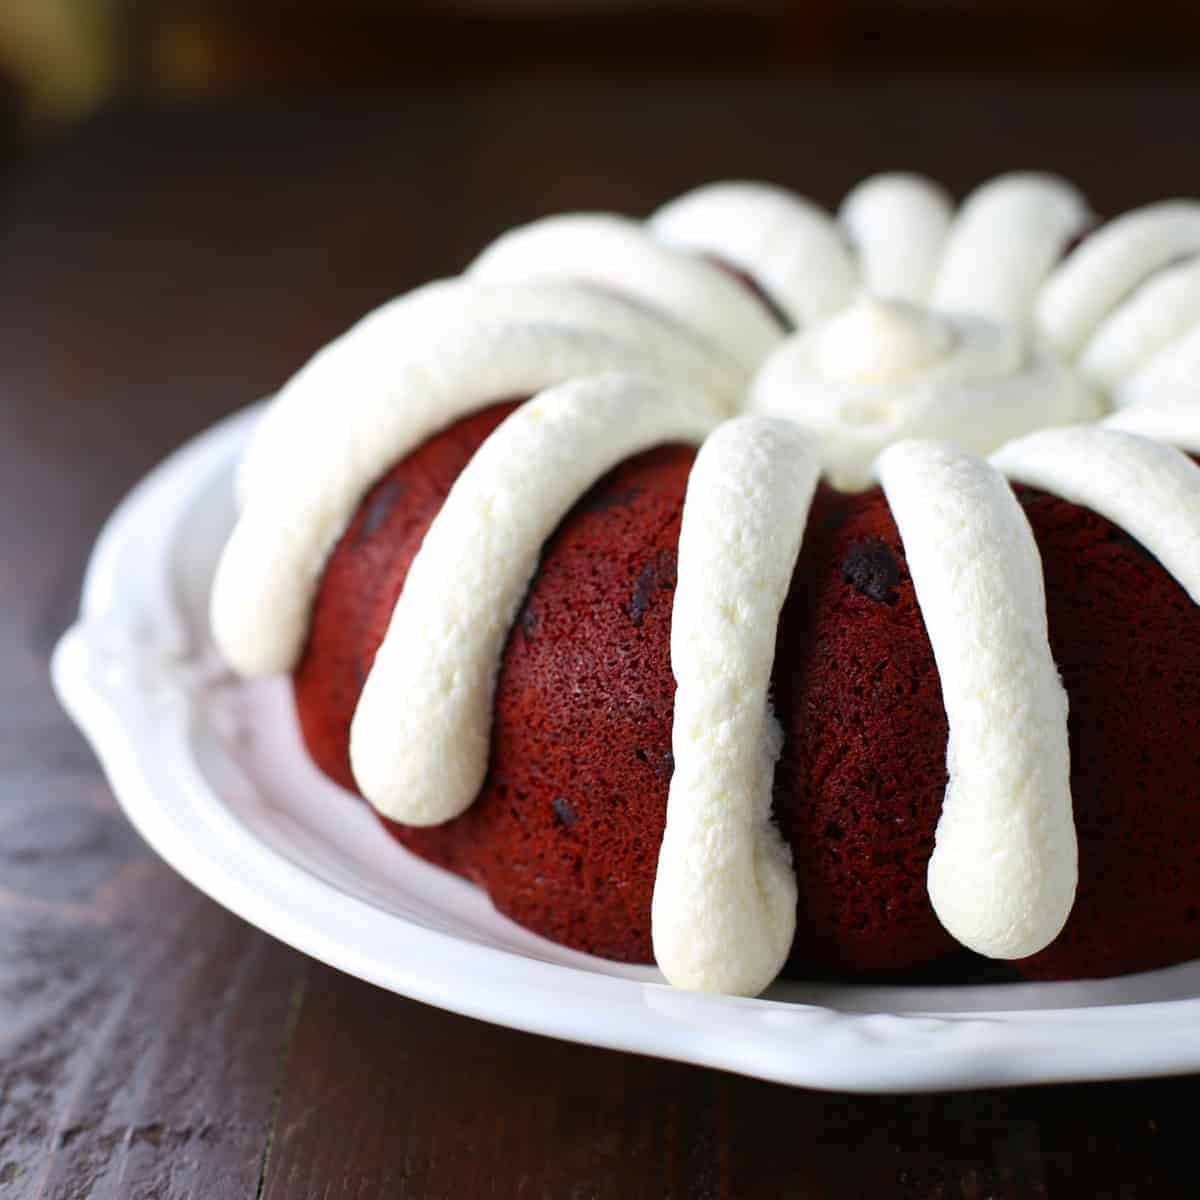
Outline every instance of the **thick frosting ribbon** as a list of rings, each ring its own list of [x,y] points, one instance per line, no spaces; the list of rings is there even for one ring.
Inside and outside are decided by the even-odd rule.
[[[819,472],[819,462],[809,438],[789,422],[751,415],[724,424],[703,444],[689,478],[683,513],[671,631],[671,665],[677,681],[673,733],[674,766],[652,907],[655,959],[670,982],[688,989],[753,995],[773,981],[788,955],[794,933],[797,892],[789,851],[770,817],[773,771],[783,737],[767,703],[778,620],[788,590]]]
[[[936,660],[949,727],[948,783],[928,873],[929,898],[941,923],[962,944],[990,958],[1018,959],[1044,948],[1059,933],[1072,907],[1077,879],[1077,851],[1071,800],[1066,698],[1049,647],[1041,561],[1028,522],[1003,476],[984,460],[939,441],[903,441],[887,449],[879,460],[879,476],[902,540],[911,578]]]
[[[857,251],[863,287],[873,296],[919,303],[928,302],[953,216],[953,205],[947,193],[937,184],[916,174],[890,173],[869,177],[850,191],[840,207],[839,217]]]
[[[1163,398],[1153,402],[1146,402],[1119,409],[1101,423],[1105,427],[1136,434],[1174,446],[1190,454],[1200,455],[1200,395],[1190,394]]]
[[[1100,324],[1080,355],[1077,366],[1086,377],[1115,394],[1126,379],[1179,338],[1200,327],[1200,261],[1190,261],[1172,268],[1166,268],[1146,282]]]
[[[1072,356],[1079,351],[1107,313],[1150,276],[1180,257],[1200,254],[1200,201],[1166,201],[1133,211],[1108,223],[1083,241],[1049,277],[1038,295],[1035,307],[1036,326],[1060,352]]]
[[[668,244],[714,257],[746,273],[782,310],[795,326],[803,326],[828,315],[850,301],[858,284],[855,264],[835,222],[823,209],[784,189],[759,183],[726,182],[703,186],[683,195],[659,209],[648,221],[651,232]]]
[[[540,280],[490,285],[463,276],[431,282],[379,307],[320,350],[281,388],[257,426],[238,470],[238,493],[242,504],[258,478],[273,482],[290,453],[300,427],[335,413],[348,401],[360,407],[372,393],[388,404],[396,396],[396,375],[406,363],[428,358],[430,345],[451,345],[489,327],[529,324],[573,328],[607,336],[636,347],[658,366],[660,372],[711,398],[722,410],[733,412],[745,383],[745,374],[681,326],[615,294],[567,281]]]
[[[1200,322],[1190,332],[1171,342],[1156,353],[1116,389],[1114,397],[1118,408],[1142,403],[1153,403],[1165,397],[1176,396],[1196,397],[1200,382]]]
[[[542,544],[577,499],[607,471],[632,455],[666,442],[699,442],[715,422],[710,410],[676,388],[641,377],[612,374],[570,381],[542,392],[510,415],[487,439],[457,479],[416,554],[363,690],[351,725],[350,756],[355,779],[366,798],[384,815],[410,825],[431,825],[450,820],[470,806],[483,783],[488,763],[494,685],[504,643],[537,564]]]
[[[214,637],[225,659],[243,675],[264,675],[290,670],[302,649],[323,564],[369,487],[395,463],[431,435],[464,415],[502,400],[526,396],[563,381],[619,369],[655,375],[656,364],[635,347],[589,331],[546,325],[517,325],[454,332],[426,346],[425,355],[389,374],[387,388],[347,393],[342,403],[317,407],[273,441],[275,471],[256,481],[220,560],[213,586],[211,613]]]
[[[701,334],[748,372],[753,371],[764,354],[781,338],[781,331],[766,307],[741,284],[714,265],[655,241],[640,223],[606,214],[570,214],[546,218],[503,234],[477,257],[467,271],[474,279],[487,282],[511,282],[536,279],[574,279],[607,288],[644,305]]]
[[[930,301],[937,310],[973,314],[1024,328],[1029,323],[1034,295],[1068,243],[1092,219],[1086,202],[1074,186],[1054,176],[1032,173],[1003,175],[980,186],[963,203],[950,228]]]
[[[992,455],[992,463],[1009,477],[1095,511],[1137,539],[1185,589],[1194,602],[1200,603],[1200,468],[1177,449],[1117,428],[1088,428],[1043,430],[1008,444]]]

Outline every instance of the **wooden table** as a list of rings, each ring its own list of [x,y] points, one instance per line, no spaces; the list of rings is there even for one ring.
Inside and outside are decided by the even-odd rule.
[[[307,960],[218,908],[157,861],[124,821],[91,754],[50,697],[47,653],[74,613],[84,559],[104,514],[144,471],[184,438],[277,385],[305,356],[369,306],[432,275],[453,272],[496,231],[544,211],[582,206],[643,211],[688,184],[711,176],[772,176],[832,203],[863,172],[897,164],[928,170],[960,190],[1000,167],[1054,167],[1080,180],[1105,211],[1172,193],[1200,195],[1200,84],[1183,80],[1099,80],[1074,86],[1008,79],[589,84],[545,78],[522,86],[319,103],[245,103],[183,112],[111,111],[38,157],[0,205],[0,588],[0,1196],[81,1198],[686,1197],[1193,1196],[1195,1078],[950,1095],[864,1098],[784,1089],[707,1070],[570,1045],[498,1029],[402,1000]]]

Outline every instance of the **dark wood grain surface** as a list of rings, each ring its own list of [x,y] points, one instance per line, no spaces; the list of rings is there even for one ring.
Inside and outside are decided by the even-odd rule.
[[[1054,167],[1078,179],[1107,212],[1165,194],[1200,194],[1200,81],[1098,78],[1082,85],[1007,79],[584,84],[551,81],[330,103],[273,101],[165,113],[126,107],[107,113],[21,169],[0,207],[0,1197],[133,1198],[600,1197],[1193,1196],[1195,1078],[915,1097],[857,1097],[784,1089],[715,1072],[539,1039],[424,1008],[310,962],[219,909],[162,865],[125,823],[88,749],[52,700],[45,672],[52,642],[72,618],[86,554],[105,513],[143,472],[181,440],[277,385],[304,357],[370,305],[429,276],[454,271],[500,228],[549,210],[582,207],[643,211],[688,184],[712,176],[770,175],[831,203],[863,172],[899,164],[932,171],[960,190],[1001,167]]]

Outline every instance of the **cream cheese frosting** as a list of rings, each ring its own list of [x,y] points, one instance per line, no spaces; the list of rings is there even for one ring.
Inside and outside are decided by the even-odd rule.
[[[1200,327],[1200,259],[1165,269],[1147,282],[1101,322],[1084,348],[1077,363],[1080,371],[1097,385],[1116,392],[1122,382],[1175,340]]]
[[[1200,322],[1185,334],[1163,346],[1121,384],[1114,393],[1114,399],[1118,407],[1127,407],[1143,403],[1154,403],[1163,397],[1192,394],[1200,377]]]
[[[924,304],[929,299],[953,217],[953,204],[944,189],[924,177],[903,173],[891,173],[872,176],[855,187],[845,198],[838,216],[858,254],[862,286],[869,295]]]
[[[279,468],[273,456],[286,457],[298,430],[353,395],[356,405],[368,394],[380,395],[385,403],[395,392],[394,378],[405,361],[421,361],[431,341],[442,344],[457,330],[466,339],[482,328],[522,324],[549,325],[592,331],[637,347],[647,355],[664,375],[678,377],[684,385],[710,395],[723,411],[733,412],[748,378],[686,328],[651,310],[635,307],[616,296],[574,282],[540,280],[492,285],[458,277],[431,282],[373,311],[316,354],[277,394],[257,427],[241,463],[237,483],[242,504],[257,478],[273,480]]]
[[[1194,602],[1200,604],[1200,468],[1182,451],[1116,428],[1087,428],[1043,430],[1008,444],[992,455],[992,463],[1013,480],[1038,488],[1099,513],[1137,539],[1185,589]]]
[[[857,270],[836,222],[817,206],[780,188],[754,183],[718,183],[697,188],[661,207],[648,221],[650,231],[669,245],[710,255],[747,273],[798,327],[809,324],[838,310],[850,300],[857,286]]]
[[[1011,438],[1046,425],[1094,419],[1100,412],[1099,399],[1052,355],[1025,339],[1017,328],[968,315],[940,314],[900,301],[866,297],[819,326],[789,338],[765,362],[751,385],[750,408],[796,421],[818,437],[825,468],[835,486],[851,490],[871,484],[876,456],[887,446],[905,437],[940,436],[980,453],[988,453]]]
[[[277,469],[253,487],[220,561],[214,583],[211,610],[214,639],[228,662],[244,675],[264,675],[292,669],[304,643],[313,599],[325,559],[371,485],[394,463],[435,432],[460,417],[501,400],[530,395],[556,383],[617,369],[655,375],[655,364],[638,348],[587,330],[533,324],[460,331],[427,347],[424,355],[393,372],[385,390],[367,389],[314,409],[279,438],[271,458]]]
[[[1200,201],[1167,201],[1134,211],[1116,219],[1091,235],[1051,274],[1034,303],[1038,329],[1064,354],[1076,354],[1110,310],[1153,274],[1180,258],[1200,253]]]
[[[478,281],[505,282],[538,279],[578,279],[609,288],[659,312],[669,314],[704,336],[746,370],[752,372],[761,357],[782,336],[779,328],[763,304],[717,266],[657,242],[639,223],[606,214],[579,214],[546,218],[503,234],[470,265],[469,274]]]
[[[985,461],[941,442],[905,441],[892,446],[880,457],[879,476],[904,545],[907,563],[937,665],[949,727],[948,782],[928,872],[929,897],[940,922],[962,944],[990,958],[1020,958],[1044,948],[1059,933],[1071,909],[1077,881],[1077,853],[1071,801],[1066,697],[1049,646],[1041,563],[1028,522],[1002,475]]]
[[[415,558],[364,687],[351,725],[350,756],[355,778],[367,799],[385,816],[414,826],[448,821],[469,807],[483,782],[487,767],[495,677],[501,651],[546,539],[571,506],[601,475],[628,457],[664,442],[700,442],[714,423],[712,412],[684,392],[633,375],[605,375],[568,381],[540,393],[504,420],[462,471],[430,527]]]
[[[1076,874],[1064,697],[1049,651],[1040,565],[1030,531],[1003,475],[1092,508],[1137,537],[1200,603],[1200,470],[1181,451],[1200,454],[1200,266],[1200,202],[1171,200],[1103,225],[1055,266],[1090,217],[1080,193],[1052,175],[1010,174],[978,188],[956,212],[938,184],[898,172],[869,179],[848,194],[835,220],[801,197],[767,184],[737,183],[704,186],[661,208],[647,225],[602,213],[552,217],[503,235],[458,279],[440,280],[381,307],[319,353],[281,391],[252,439],[237,482],[242,511],[219,564],[212,595],[213,636],[230,665],[248,675],[290,670],[301,653],[324,561],[370,487],[400,459],[454,420],[499,401],[533,396],[497,427],[459,477],[414,560],[351,726],[351,762],[361,790],[387,816],[416,825],[448,821],[470,805],[486,774],[493,690],[502,648],[544,541],[576,498],[620,460],[663,441],[703,443],[687,487],[672,624],[675,767],[652,910],[655,951],[666,976],[680,986],[749,994],[767,986],[786,958],[794,930],[796,886],[786,848],[769,821],[772,771],[782,737],[766,700],[776,629],[819,471],[845,489],[880,481],[891,503],[938,668],[950,729],[950,781],[928,877],[933,910],[962,944],[995,958],[1030,954],[1053,938],[1069,912]],[[766,304],[724,267],[740,270],[801,328],[786,340]]]
[[[1190,454],[1200,455],[1200,399],[1193,395],[1182,394],[1171,397],[1165,397],[1118,410],[1101,422],[1104,427],[1135,433],[1180,449]]]
[[[1002,176],[983,185],[966,198],[949,231],[931,297],[932,306],[942,311],[968,313],[1021,327],[1031,320],[1031,303],[1046,276],[1057,261],[1065,245],[1089,223],[1091,216],[1085,200],[1074,186],[1054,176],[1024,173]]]
[[[797,892],[790,852],[771,820],[772,779],[783,736],[767,703],[779,615],[790,583],[820,469],[814,446],[793,423],[747,415],[723,424],[702,446],[689,477],[683,512],[671,630],[671,662],[677,684],[673,730],[674,765],[652,907],[654,957],[670,983],[689,989],[755,995],[775,978],[787,957],[795,929]]]

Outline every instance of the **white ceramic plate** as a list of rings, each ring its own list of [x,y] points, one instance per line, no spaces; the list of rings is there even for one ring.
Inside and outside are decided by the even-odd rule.
[[[496,914],[480,891],[408,854],[388,837],[365,810],[318,774],[302,752],[286,683],[246,685],[231,678],[215,660],[207,622],[207,593],[217,554],[232,521],[231,471],[256,415],[251,410],[230,418],[176,452],[135,488],[110,519],[95,549],[85,580],[81,617],[55,650],[52,675],[62,702],[90,739],[128,816],[148,842],[183,876],[243,918],[316,958],[387,989],[463,1014],[551,1036],[719,1067],[790,1084],[860,1091],[910,1091],[1175,1073],[1200,1069],[1200,962],[1114,981],[947,988],[894,988],[786,983],[753,1000],[686,993],[667,987],[654,969],[624,966],[572,952],[525,932]]]

